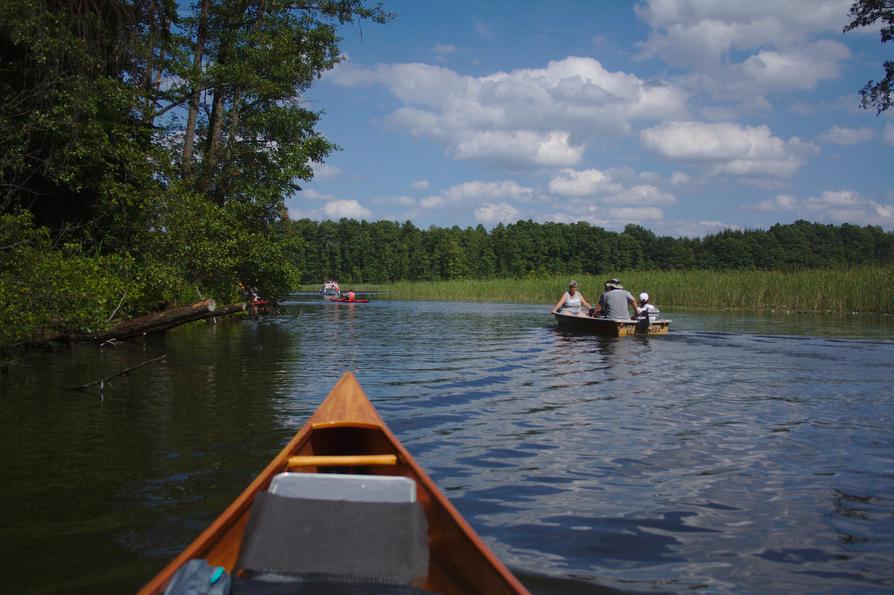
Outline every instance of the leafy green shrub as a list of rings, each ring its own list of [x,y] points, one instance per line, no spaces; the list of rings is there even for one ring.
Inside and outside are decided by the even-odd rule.
[[[125,272],[131,264],[126,257],[84,255],[78,246],[70,244],[54,251],[47,229],[33,227],[30,214],[0,215],[0,347],[6,347],[34,339],[69,334],[89,333],[105,328],[110,324],[109,317],[133,295],[134,288],[127,285]]]

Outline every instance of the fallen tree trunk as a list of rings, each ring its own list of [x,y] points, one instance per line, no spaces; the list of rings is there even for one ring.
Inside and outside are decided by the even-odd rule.
[[[89,335],[90,340],[102,342],[113,339],[120,340],[166,330],[185,323],[212,315],[216,308],[215,300],[205,300],[188,306],[174,308],[149,314],[126,321],[109,330]]]
[[[218,308],[213,300],[204,300],[191,305],[174,308],[149,314],[123,322],[110,330],[81,335],[60,335],[51,337],[35,338],[22,345],[28,347],[51,347],[57,343],[92,342],[104,343],[127,339],[152,333],[165,331],[185,323],[208,318],[215,318],[245,311],[246,307],[245,303],[237,303]]]
[[[113,339],[118,340],[167,330],[185,323],[210,318],[216,318],[246,311],[246,304],[242,302],[227,305],[221,308],[216,308],[212,299],[189,306],[165,311],[130,320],[109,331],[92,337],[92,340],[103,342]],[[155,322],[148,320],[143,324],[138,321],[167,314],[174,310],[183,310],[175,316],[163,316]],[[107,336],[111,333],[120,333],[126,333],[126,336]],[[202,308],[201,304],[211,302],[207,308]]]
[[[202,314],[201,318],[215,318],[245,311],[247,305],[243,302],[231,304]]]

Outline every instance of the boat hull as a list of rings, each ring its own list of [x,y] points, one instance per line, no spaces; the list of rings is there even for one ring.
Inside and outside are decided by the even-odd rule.
[[[367,303],[370,301],[367,299],[355,299],[353,300],[345,298],[330,298],[330,302],[343,303]]]
[[[286,470],[294,457],[395,456],[397,464],[350,469],[352,473],[409,477],[416,483],[418,500],[422,505],[428,525],[429,559],[428,573],[422,588],[439,593],[527,593],[526,589],[496,557],[446,498],[379,417],[352,373],[346,372],[319,408],[289,443],[248,487],[206,530],[157,576],[141,590],[141,594],[161,594],[176,571],[190,559],[206,559],[212,566],[222,566],[229,572],[233,571],[252,504],[257,494],[266,490],[274,476]],[[338,467],[322,464],[303,467],[301,471],[314,473],[338,471]]]
[[[620,320],[596,317],[567,315],[553,310],[554,316],[559,327],[564,330],[604,336],[619,337],[634,335],[667,335],[669,331],[670,320]]]

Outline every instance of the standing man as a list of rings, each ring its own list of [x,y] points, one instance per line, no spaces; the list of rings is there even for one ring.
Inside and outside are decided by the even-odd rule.
[[[598,316],[620,320],[636,319],[636,302],[633,296],[629,291],[625,290],[617,278],[613,278],[605,282],[604,288],[605,290],[593,312],[594,317]],[[627,308],[628,303],[633,307],[634,314],[631,316]]]

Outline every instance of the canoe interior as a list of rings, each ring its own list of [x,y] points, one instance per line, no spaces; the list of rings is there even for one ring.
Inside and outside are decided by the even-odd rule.
[[[299,433],[236,501],[191,545],[140,592],[161,593],[176,569],[190,559],[205,558],[210,564],[222,566],[231,572],[236,561],[252,500],[256,493],[267,488],[274,475],[285,470],[288,457],[303,455],[396,455],[398,461],[396,466],[333,467],[311,466],[291,471],[322,473],[331,472],[403,476],[413,479],[417,485],[417,498],[425,511],[429,532],[429,570],[422,588],[439,593],[527,593],[526,589],[496,557],[470,527],[385,425],[374,420],[373,416],[381,420],[370,404],[369,411],[345,411],[344,403],[332,402],[329,398]],[[343,419],[317,421],[328,405],[328,411]],[[333,392],[345,381],[348,372]]]
[[[669,331],[670,320],[654,320],[649,323],[643,320],[638,321],[630,320],[619,320],[569,315],[552,311],[559,328],[585,333],[617,337],[636,335],[667,335]]]

